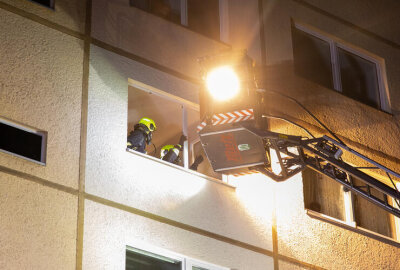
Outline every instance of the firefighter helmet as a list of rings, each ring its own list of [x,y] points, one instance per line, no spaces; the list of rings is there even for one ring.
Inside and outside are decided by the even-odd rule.
[[[151,120],[153,119],[146,117],[144,117],[140,119],[139,124],[141,124],[147,127],[150,133],[151,132],[152,132],[156,130],[156,125],[154,121],[155,120]]]
[[[170,150],[174,148],[174,145],[166,145],[162,147],[160,153],[160,158],[163,159],[163,158],[169,151]]]

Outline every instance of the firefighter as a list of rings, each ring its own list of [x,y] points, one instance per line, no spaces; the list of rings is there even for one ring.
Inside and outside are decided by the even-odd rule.
[[[186,136],[182,135],[180,138],[179,143],[175,145],[166,145],[161,148],[160,154],[160,158],[165,161],[175,164],[177,164],[181,162],[180,153],[183,149],[183,144],[186,139],[187,139]]]
[[[134,130],[130,132],[130,133],[127,139],[127,148],[143,153],[147,153],[145,149],[147,144],[148,145],[151,143],[152,137],[153,132],[156,130],[156,126],[155,122],[151,119],[147,117],[144,117],[140,119],[140,121],[134,126]]]
[[[166,145],[161,149],[160,154],[160,158],[165,161],[170,162],[174,164],[177,164],[181,162],[180,152],[182,152],[183,148],[183,144],[186,139],[187,139],[186,136],[182,135],[178,144],[174,145]],[[204,159],[202,155],[198,155],[192,165],[189,168],[189,169],[197,171],[198,166],[202,163]]]

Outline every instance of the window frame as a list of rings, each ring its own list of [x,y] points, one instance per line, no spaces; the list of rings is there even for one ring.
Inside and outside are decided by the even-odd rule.
[[[125,255],[128,250],[135,253],[135,250],[140,250],[157,255],[168,258],[174,260],[182,262],[181,270],[192,270],[192,266],[205,268],[208,270],[232,270],[229,268],[220,266],[206,262],[191,258],[187,256],[161,248],[149,244],[144,242],[138,242],[133,245],[125,245]],[[126,261],[126,256],[125,259]]]
[[[128,251],[134,252],[137,250],[141,250],[149,253],[167,258],[173,260],[182,262],[181,263],[181,270],[185,270],[185,258],[182,256],[176,253],[171,252],[163,249],[154,247],[147,244],[142,243],[134,246],[130,245],[126,245],[125,249],[125,253]],[[125,269],[126,267],[126,262],[125,263]],[[126,261],[126,257],[125,256],[125,261]]]
[[[229,7],[228,0],[218,0],[219,6],[219,24],[220,32],[219,41],[227,43],[229,40]],[[208,38],[213,39],[213,38],[207,36],[190,29],[188,26],[188,5],[187,0],[180,0],[180,9],[181,7],[180,14],[180,25],[200,35],[204,36]],[[132,7],[135,7],[133,6],[129,4],[131,8]],[[176,24],[175,22],[169,21],[170,22]],[[54,1],[56,0],[51,0]]]
[[[392,225],[393,225],[392,229],[395,235],[394,236],[396,237],[394,237],[396,241],[400,242],[400,218],[395,216],[390,216],[393,218],[392,221]],[[389,201],[390,204],[391,202],[391,205],[398,209],[400,209],[394,200],[393,201],[391,197]],[[398,190],[400,190],[400,182],[396,182],[398,183],[396,185]]]
[[[344,208],[344,215],[345,219],[344,222],[348,225],[355,228],[357,227],[357,225],[355,217],[355,206],[352,192],[343,190]]]
[[[215,265],[197,260],[189,258],[186,258],[186,262],[185,264],[186,270],[191,270],[194,268],[192,267],[197,267],[204,268],[208,270],[229,270],[229,268],[224,267]]]
[[[140,82],[132,79],[128,79],[128,85],[148,93],[156,95],[160,97],[179,104],[182,109],[182,133],[188,138],[188,128],[187,119],[188,121],[187,109],[191,109],[200,112],[200,108],[198,104],[192,102],[171,94],[158,89]],[[189,144],[188,139],[184,141],[183,150],[183,168],[189,170]],[[161,160],[163,162],[169,163],[168,162]]]
[[[357,47],[335,37],[325,33],[314,27],[298,22],[293,22],[292,26],[297,29],[322,40],[328,43],[330,48],[330,56],[332,68],[332,78],[335,91],[342,93],[342,86],[340,70],[340,66],[338,48],[339,48],[375,64],[378,84],[379,104],[378,108],[368,105],[359,100],[352,98],[354,100],[373,108],[389,113],[391,113],[391,105],[386,74],[385,61],[384,59],[365,50]]]
[[[200,138],[197,138],[190,141],[185,139],[183,149],[183,167],[179,165],[173,164],[158,158],[129,149],[125,151],[136,154],[158,162],[163,163],[169,166],[183,170],[189,172],[193,174],[200,175],[206,179],[210,180],[214,182],[226,185],[230,187],[234,187],[229,184],[229,176],[222,173],[222,179],[218,179],[208,175],[203,174],[199,172],[188,169],[192,162],[193,163],[195,159],[194,150],[194,145],[200,142]],[[161,90],[136,80],[128,78],[128,86],[131,86],[137,89],[148,93],[153,94],[166,99],[177,103],[182,106],[182,132],[188,139],[188,130],[187,119],[188,121],[187,109],[192,109],[192,110],[200,112],[200,105],[180,97]]]
[[[393,215],[387,212],[391,220],[389,225],[392,231],[392,236],[390,237],[376,232],[357,225],[355,217],[355,209],[354,194],[350,191],[345,191],[343,188],[344,205],[343,203],[344,216],[344,220],[339,219],[317,211],[307,208],[304,202],[304,208],[308,216],[345,228],[368,236],[375,239],[400,247],[400,219]],[[304,179],[302,176],[303,190],[304,195]],[[331,179],[322,179],[323,182],[325,180],[330,181],[334,181]],[[396,207],[394,201],[390,201],[391,204]],[[398,190],[400,188],[400,183],[397,183]]]
[[[47,132],[32,128],[24,125],[18,124],[12,121],[4,119],[5,118],[0,118],[0,123],[2,123],[20,130],[38,135],[42,138],[41,142],[41,146],[40,161],[23,156],[6,150],[0,149],[0,152],[4,153],[30,161],[38,164],[44,166],[46,165],[47,149]]]

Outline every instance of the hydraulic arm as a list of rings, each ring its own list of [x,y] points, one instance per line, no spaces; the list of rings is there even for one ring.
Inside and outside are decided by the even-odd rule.
[[[400,194],[393,180],[394,179],[400,180],[399,174],[368,158],[356,151],[346,146],[327,136],[319,138],[305,139],[299,136],[293,136],[266,131],[258,130],[252,125],[244,122],[241,126],[256,136],[262,139],[266,155],[264,164],[251,167],[249,169],[256,170],[268,176],[276,181],[283,181],[297,173],[308,167],[316,171],[325,175],[341,184],[348,190],[363,197],[392,214],[400,218]],[[367,166],[359,167],[355,167],[343,161],[341,157],[344,151],[350,156],[355,156],[360,159]],[[372,170],[376,170],[390,181],[392,185],[388,185],[364,172],[365,169]],[[273,150],[276,154],[279,171],[274,170],[271,161],[270,154]],[[354,179],[355,178],[361,181],[364,185],[356,185]]]
[[[303,105],[294,98],[282,92],[269,89],[264,69],[256,70],[254,63],[247,55],[246,51],[232,51],[198,59],[202,69],[202,76],[204,80],[204,86],[200,91],[200,110],[201,122],[197,129],[205,153],[214,171],[225,174],[242,174],[251,171],[261,172],[276,181],[283,181],[303,170],[307,167],[327,176],[343,185],[345,189],[363,197],[392,214],[400,218],[400,193],[397,188],[394,181],[400,181],[400,175],[343,144],[337,136]],[[302,108],[306,112],[336,139],[325,136],[320,138],[315,138],[306,130],[311,138],[276,133],[269,131],[266,118],[274,116],[264,115],[273,100],[268,95],[280,96]],[[342,159],[342,155],[354,164],[360,164],[364,167],[353,166]],[[374,171],[374,177],[367,173],[366,169]],[[293,122],[282,118],[288,122],[305,129]],[[380,181],[383,177],[387,177],[387,181]],[[229,94],[224,99],[222,93]]]

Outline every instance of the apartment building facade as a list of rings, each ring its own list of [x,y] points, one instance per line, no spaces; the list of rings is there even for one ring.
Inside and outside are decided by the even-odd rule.
[[[0,0],[0,36],[0,124],[34,135],[35,139],[26,139],[26,149],[34,142],[39,155],[27,156],[9,151],[0,151],[0,244],[0,269],[139,269],[150,262],[171,269],[398,269],[400,264],[399,223],[395,218],[343,192],[340,186],[307,171],[281,183],[276,183],[260,174],[221,180],[203,163],[197,173],[186,167],[200,150],[195,128],[199,120],[198,93],[202,83],[196,58],[232,49],[246,49],[263,72],[265,86],[292,96],[307,107],[349,145],[394,170],[399,171],[398,123],[399,99],[396,73],[400,45],[396,35],[396,2],[387,1],[385,9],[374,1],[337,1],[333,4],[295,0],[273,1],[250,1],[226,0],[212,1],[56,0],[52,1]],[[153,117],[158,127],[153,140],[156,149],[148,148],[148,156],[126,150],[126,136],[141,116]],[[278,114],[301,124],[316,134],[327,134],[302,111],[283,99],[270,94],[271,106],[265,109],[265,114]],[[159,160],[157,151],[164,144],[175,143],[182,133],[188,136],[187,153],[182,166],[175,166]],[[360,74],[376,74],[376,79],[365,81],[377,87],[360,87],[361,99],[347,90],[346,82],[353,87],[352,78]],[[300,56],[320,52],[320,59],[341,59],[347,66],[327,66],[324,60],[325,70],[318,69],[316,64]],[[276,121],[270,121],[271,129],[301,135],[300,129]],[[359,65],[363,69],[354,75],[349,69]],[[386,12],[377,18],[374,12],[380,8]],[[302,70],[319,70],[318,76]],[[374,18],[374,23],[368,23],[365,18]],[[313,50],[303,44],[316,46]]]

